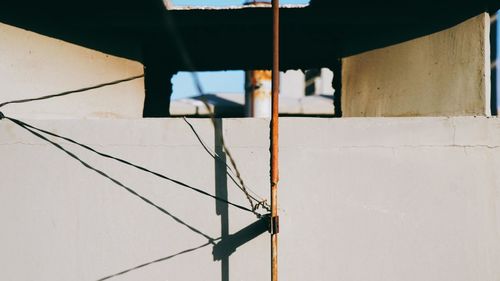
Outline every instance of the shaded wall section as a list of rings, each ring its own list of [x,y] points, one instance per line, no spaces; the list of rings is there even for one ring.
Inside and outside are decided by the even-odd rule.
[[[497,281],[500,274],[500,208],[500,176],[497,171],[500,161],[500,119],[460,117],[456,118],[351,118],[334,119],[286,118],[281,119],[280,246],[280,275],[283,280],[342,280],[409,281],[474,280]],[[222,220],[217,213],[215,202],[172,184],[114,162],[94,156],[71,145],[63,145],[94,166],[123,182],[167,211],[161,212],[6,120],[0,122],[0,192],[0,220],[2,224],[0,235],[0,264],[5,265],[0,272],[1,280],[267,280],[269,276],[269,240],[253,216],[230,207]],[[227,170],[206,152],[187,123],[183,119],[103,120],[29,121],[36,125],[74,138],[104,152],[116,155],[210,192],[225,193],[230,201],[245,205],[245,197],[223,173]],[[218,150],[218,134],[223,134],[248,186],[265,198],[268,193],[268,119],[225,119],[219,122],[217,134],[209,119],[188,120],[210,150]],[[223,235],[223,243],[216,239]]]
[[[344,116],[429,116],[490,115],[490,72],[489,15],[484,13],[449,29],[403,43],[349,57],[343,59],[342,87],[342,107]]]

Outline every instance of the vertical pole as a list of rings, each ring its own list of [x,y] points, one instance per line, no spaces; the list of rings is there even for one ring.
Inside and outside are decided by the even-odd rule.
[[[245,112],[246,117],[271,118],[272,82],[272,72],[268,70],[252,70],[246,71],[245,92]]]
[[[279,228],[277,196],[277,191],[279,178],[278,163],[278,148],[279,122],[278,118],[279,112],[279,44],[279,0],[272,0],[273,20],[273,57],[272,80],[272,115],[270,128],[271,134],[270,147],[270,157],[271,167],[270,171],[271,181],[271,281],[278,281],[278,236]]]
[[[491,59],[491,96],[490,100],[491,108],[491,116],[498,116],[498,94],[499,96],[498,89],[498,79],[497,81],[499,70],[498,50],[497,40],[499,40],[497,37],[497,30],[499,26],[499,22],[498,15],[500,15],[496,12],[494,13],[490,13],[491,22],[490,29],[490,43],[491,49],[490,53]]]

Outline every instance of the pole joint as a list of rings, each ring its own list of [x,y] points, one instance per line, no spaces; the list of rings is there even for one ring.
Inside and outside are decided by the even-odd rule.
[[[271,235],[280,233],[279,232],[279,216],[275,216],[271,217],[270,215],[269,220],[269,226],[268,231],[269,231]]]

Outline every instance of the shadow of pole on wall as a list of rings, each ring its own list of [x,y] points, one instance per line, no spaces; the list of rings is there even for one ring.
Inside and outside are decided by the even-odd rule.
[[[220,198],[228,200],[227,181],[227,176],[226,155],[223,146],[222,136],[223,132],[223,119],[216,119],[214,122],[215,154],[220,156],[218,161],[217,159],[214,160],[215,166],[215,195]],[[228,205],[219,201],[215,201],[216,207],[216,214],[220,216],[221,224],[221,239],[224,240],[229,236],[229,220]],[[221,263],[221,281],[229,281],[229,255],[227,255],[220,259]]]
[[[243,245],[248,242],[256,238],[269,230],[269,215],[265,215],[258,220],[235,233],[227,236],[219,241],[215,246],[214,244],[212,255],[213,253],[214,260],[222,260],[228,257],[235,252],[238,247]]]
[[[265,215],[258,220],[233,234],[229,233],[229,222],[228,205],[220,201],[216,201],[216,214],[220,216],[221,220],[221,232],[220,241],[214,245],[212,253],[214,261],[221,261],[221,281],[229,281],[229,259],[231,254],[235,252],[237,248],[250,241],[269,230],[269,216]],[[216,119],[214,123],[215,125],[215,154],[220,156],[219,159],[214,158],[215,168],[215,180],[216,196],[228,200],[227,172],[226,155],[224,150],[222,141],[223,127],[223,119]]]

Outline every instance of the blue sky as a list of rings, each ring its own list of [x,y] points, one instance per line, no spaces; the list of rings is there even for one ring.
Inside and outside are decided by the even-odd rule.
[[[198,76],[200,79],[203,89],[205,93],[244,93],[244,71],[220,71],[218,72],[198,72]],[[173,99],[177,99],[197,95],[197,89],[196,89],[190,73],[184,72],[180,72],[172,78],[173,88]]]

